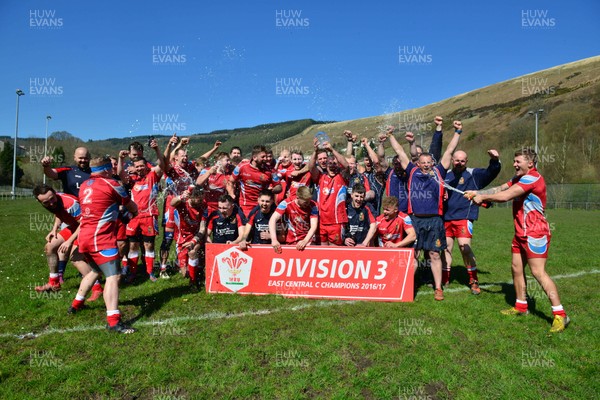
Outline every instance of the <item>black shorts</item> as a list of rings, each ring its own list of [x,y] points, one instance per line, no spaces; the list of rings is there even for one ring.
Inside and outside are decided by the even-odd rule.
[[[440,252],[446,249],[446,234],[443,220],[441,216],[433,216],[421,217],[410,215],[416,235],[416,239],[414,247],[417,250],[423,250]]]

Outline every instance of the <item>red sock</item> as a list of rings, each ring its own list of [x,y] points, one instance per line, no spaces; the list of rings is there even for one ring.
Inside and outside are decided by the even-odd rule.
[[[145,257],[146,270],[148,274],[152,274],[154,265],[155,259],[155,255],[153,251],[146,251],[145,255],[144,259]]]
[[[92,289],[92,291],[98,291],[103,292],[103,289],[100,283],[101,282],[96,281],[93,286]]]
[[[188,264],[188,269],[190,280],[191,282],[196,283],[197,283],[197,271],[198,259],[189,259]]]
[[[72,307],[78,310],[80,310],[83,306],[85,302],[85,298],[84,300],[80,300],[74,299],[72,303]]]
[[[135,275],[137,271],[138,262],[139,258],[139,253],[137,252],[130,252],[128,258],[128,262],[129,270],[131,274]]]
[[[564,317],[568,316],[566,314],[566,313],[563,308],[562,304],[558,306],[552,306],[553,315],[558,315]]]
[[[524,313],[525,312],[528,310],[528,306],[527,301],[516,300],[515,304],[515,308],[519,311]]]
[[[478,282],[477,269],[475,266],[471,267],[470,266],[466,266],[470,281],[474,280]]]
[[[52,277],[53,276],[49,277],[49,284],[53,286],[60,286],[60,276]]]
[[[449,283],[450,277],[450,269],[443,269],[442,272],[442,284],[444,285]]]
[[[112,315],[107,315],[107,322],[110,327],[112,327],[119,323],[120,319],[121,321],[121,316],[120,311],[119,313],[111,314]]]

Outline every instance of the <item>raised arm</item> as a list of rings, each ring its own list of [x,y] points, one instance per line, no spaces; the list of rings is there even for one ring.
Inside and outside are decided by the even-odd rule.
[[[369,159],[372,161],[373,165],[373,169],[378,172],[383,171],[382,163],[381,162],[379,158],[378,154],[376,154],[374,150],[370,147],[368,139],[362,137],[361,142],[362,146],[366,149]]]
[[[378,141],[377,154],[381,167],[384,172],[388,167],[389,165],[386,158],[385,151],[384,143],[393,132],[394,128],[392,127],[388,127],[388,133],[380,133],[378,137]],[[391,128],[391,134],[390,132],[389,134],[390,130]]]
[[[313,182],[318,182],[318,180],[321,174],[321,172],[318,167],[316,161],[317,159],[318,143],[317,139],[313,139],[314,150],[307,164],[308,169],[311,174],[311,178]]]
[[[165,161],[165,160],[159,149],[158,143],[154,138],[150,143],[150,147],[154,150],[157,158],[157,165],[151,169],[160,177],[161,173],[166,170]]]
[[[349,130],[345,130],[344,133],[345,136],[347,141],[346,154],[348,156],[352,156],[354,152],[354,143],[356,140],[356,135],[353,135],[351,131]]]
[[[222,142],[217,140],[214,144],[213,148],[202,155],[201,157],[210,158],[217,150],[220,146],[221,146]]]
[[[326,143],[324,144],[324,148],[333,154],[333,155],[336,159],[342,170],[348,170],[349,166],[349,165],[345,157],[337,151],[335,150],[331,144],[332,143]]]
[[[176,133],[173,133],[172,137],[169,140],[163,154],[163,157],[168,167],[170,165],[171,159],[171,155],[173,151],[174,146],[176,146],[179,140],[178,139]]]
[[[442,127],[443,119],[441,116],[437,116],[433,119],[436,126],[429,149],[429,152],[433,157],[436,161],[440,160],[442,148],[442,142],[443,136]]]
[[[169,164],[172,161],[177,151],[185,147],[189,142],[189,138],[181,138],[181,140],[179,140],[176,146],[170,153],[168,157]]]
[[[123,184],[128,184],[129,182],[129,177],[127,173],[123,167],[123,160],[128,156],[129,152],[126,150],[121,150],[118,155],[117,166],[117,173],[119,176]]]
[[[41,163],[43,167],[43,173],[49,178],[53,180],[55,180],[59,179],[58,172],[50,166],[53,161],[53,158],[49,156],[45,156],[41,161]]]
[[[398,160],[399,160],[403,169],[406,169],[410,161],[410,160],[402,147],[398,142],[392,133],[389,137],[390,143],[392,147],[398,156]],[[414,140],[414,134],[411,132],[407,132],[405,137],[409,143]]]
[[[483,188],[491,183],[498,175],[501,170],[501,164],[499,158],[499,153],[493,149],[488,150],[488,154],[490,157],[489,165],[486,169],[480,168],[475,168],[472,174],[476,183],[478,188]]]
[[[455,129],[454,135],[447,147],[440,161],[440,163],[446,170],[450,168],[451,161],[453,152],[454,152],[458,144],[462,130],[462,125],[461,121],[454,121],[453,125]]]

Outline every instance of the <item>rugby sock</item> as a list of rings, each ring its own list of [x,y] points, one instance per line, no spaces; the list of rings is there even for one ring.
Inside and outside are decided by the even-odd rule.
[[[76,296],[72,303],[72,307],[78,310],[80,310],[83,306],[85,302],[85,298],[84,296],[76,295]]]
[[[99,280],[96,280],[92,288],[92,292],[93,291],[103,292],[103,289]]]
[[[154,263],[155,259],[155,255],[154,251],[146,251],[145,255],[145,259],[146,269],[147,273],[150,274],[153,272]]]
[[[190,282],[197,283],[197,271],[198,259],[189,259],[188,262],[188,269],[190,278]]]
[[[123,256],[122,260],[121,261],[122,268],[124,268],[128,267],[128,260],[127,256]]]
[[[473,267],[467,266],[466,266],[470,281],[474,280],[477,281],[478,281],[477,270],[476,266],[471,266]]]
[[[563,317],[566,317],[566,313],[563,308],[562,304],[557,306],[552,306],[552,309],[553,315],[559,315]]]
[[[60,286],[59,275],[58,273],[50,273],[49,276],[49,284],[53,286]]]
[[[515,304],[515,308],[519,311],[523,313],[527,312],[528,308],[528,305],[526,300],[521,300],[517,299]]]
[[[65,271],[67,264],[68,260],[59,260],[58,263],[58,273],[61,275],[63,275]]]
[[[110,327],[112,327],[119,323],[121,319],[121,315],[119,310],[107,310],[107,322]]]
[[[135,275],[137,271],[137,267],[139,256],[139,252],[137,251],[130,251],[128,255],[128,262],[129,270],[132,275]]]
[[[442,283],[443,285],[447,285],[449,283],[450,279],[451,268],[448,266],[442,270]]]

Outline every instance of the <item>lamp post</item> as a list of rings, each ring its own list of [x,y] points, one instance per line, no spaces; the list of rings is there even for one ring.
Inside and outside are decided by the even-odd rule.
[[[48,127],[49,121],[52,117],[49,115],[47,116],[46,117],[46,123],[45,136],[45,140],[44,157],[48,156],[47,155],[48,134]],[[47,175],[43,174],[43,182],[45,185],[46,181],[46,176]]]
[[[537,156],[538,154],[538,128],[539,114],[543,113],[544,109],[539,109],[536,111],[529,111],[528,114],[533,115],[535,115],[535,152]]]
[[[16,100],[16,120],[15,133],[14,144],[13,165],[12,184],[11,197],[14,201],[15,197],[16,172],[17,162],[17,148],[18,128],[19,106],[19,100],[21,96],[25,94],[21,89],[17,89],[16,92],[17,97]]]

